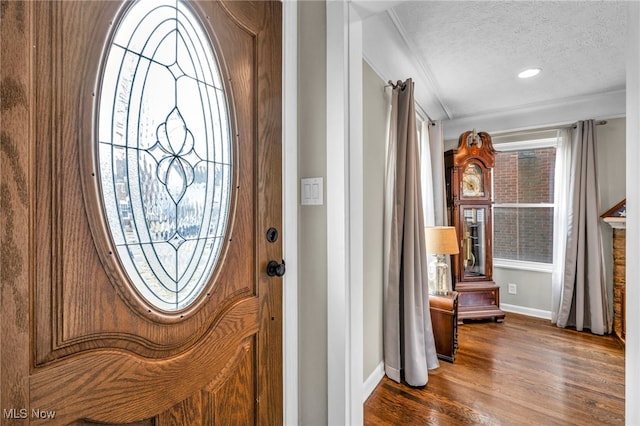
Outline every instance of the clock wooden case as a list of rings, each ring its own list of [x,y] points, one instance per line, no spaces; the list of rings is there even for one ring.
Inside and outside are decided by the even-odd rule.
[[[455,227],[459,242],[459,254],[452,257],[452,277],[454,289],[459,294],[458,309],[458,320],[491,318],[497,321],[503,321],[505,314],[500,308],[499,286],[492,280],[492,169],[495,163],[495,153],[489,133],[473,131],[465,131],[459,138],[458,148],[447,151],[444,155],[447,203],[450,225]]]

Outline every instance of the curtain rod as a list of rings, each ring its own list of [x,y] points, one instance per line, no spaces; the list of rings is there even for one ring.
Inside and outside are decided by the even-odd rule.
[[[573,129],[577,128],[577,124],[574,123],[570,124],[565,124],[545,127],[537,128],[533,128],[518,130],[491,133],[491,136],[501,137],[520,134],[534,133],[548,131],[566,129]],[[599,120],[594,122],[596,126],[606,125],[608,123],[607,120]]]
[[[607,121],[605,120],[599,120],[594,123],[596,126],[605,125],[607,124]],[[574,124],[570,127],[573,128],[577,128],[577,126],[578,125]]]
[[[387,85],[385,85],[383,89],[390,87],[394,89],[400,87],[401,90],[404,90],[406,86],[406,83],[399,80],[394,84],[392,80],[389,80]],[[424,115],[431,126],[436,126],[437,124],[425,111],[416,104],[416,105]]]
[[[400,89],[404,90],[406,86],[406,83],[399,80],[394,84],[392,80],[389,80],[387,85],[384,88],[391,87],[394,89],[400,87]]]

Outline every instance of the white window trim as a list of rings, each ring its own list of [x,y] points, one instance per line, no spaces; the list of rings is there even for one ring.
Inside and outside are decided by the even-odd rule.
[[[553,147],[558,148],[558,138],[544,138],[542,139],[529,140],[514,142],[507,142],[493,145],[497,152],[510,152],[546,148]],[[538,272],[546,272],[551,273],[553,269],[553,262],[548,263],[513,260],[494,257],[493,262],[493,266],[507,269],[513,269]],[[494,203],[492,214],[496,208],[555,208],[555,203]],[[496,229],[493,229],[494,234]],[[494,192],[492,187],[492,194]]]
[[[494,145],[495,150],[499,152],[503,152],[518,151],[542,148],[554,147],[558,147],[558,138],[546,138],[542,139],[528,140],[523,141],[513,142],[498,143]]]
[[[553,269],[553,263],[547,263],[524,261],[505,259],[495,258],[492,266],[507,269],[513,269],[529,271],[551,273]]]
[[[556,204],[552,203],[494,203],[494,207],[507,208],[554,208]]]

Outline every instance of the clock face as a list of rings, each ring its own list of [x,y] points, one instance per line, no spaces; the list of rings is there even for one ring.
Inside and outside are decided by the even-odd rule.
[[[484,196],[482,172],[479,166],[475,164],[469,164],[465,169],[462,178],[461,187],[462,185],[462,195],[465,197],[479,197]]]

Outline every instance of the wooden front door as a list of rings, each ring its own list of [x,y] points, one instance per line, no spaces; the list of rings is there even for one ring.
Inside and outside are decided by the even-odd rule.
[[[282,331],[281,279],[266,273],[268,261],[282,259],[282,238],[275,238],[270,228],[281,229],[281,2],[193,1],[187,7],[200,22],[216,56],[229,113],[231,152],[229,210],[217,261],[200,294],[174,310],[154,307],[126,274],[114,248],[114,237],[109,232],[106,203],[93,180],[99,176],[97,99],[101,92],[101,68],[115,29],[132,3],[93,1],[22,2],[1,1],[1,80],[2,110],[0,267],[1,271],[1,424],[45,423],[50,424],[143,424],[166,425],[255,424],[274,425],[282,423]],[[181,166],[175,166],[184,181],[190,176]]]

